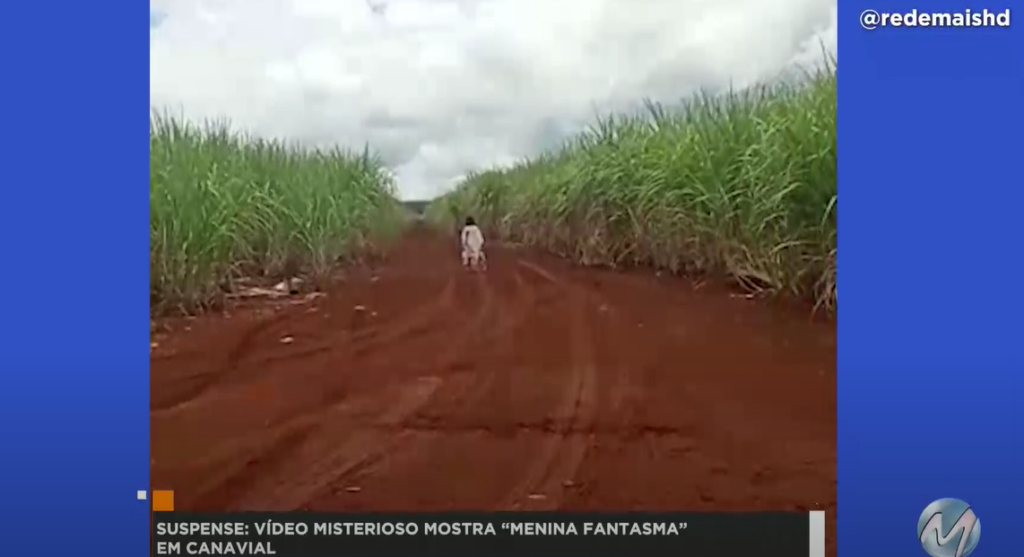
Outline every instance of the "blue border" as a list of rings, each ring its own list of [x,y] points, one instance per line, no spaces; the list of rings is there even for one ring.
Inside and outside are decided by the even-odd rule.
[[[860,29],[856,17],[869,6],[859,1],[840,5],[842,76],[840,80],[840,277],[844,294],[839,326],[839,544],[842,555],[922,554],[913,532],[919,511],[931,500],[952,495],[972,503],[987,527],[975,556],[1014,554],[1015,504],[1024,494],[1020,440],[1024,297],[1019,292],[1024,192],[1021,181],[1020,131],[1024,129],[1024,81],[1018,57],[1024,50],[1023,34],[1012,29]],[[4,61],[3,191],[0,216],[5,271],[0,276],[5,318],[0,323],[0,364],[5,380],[0,406],[5,426],[4,467],[6,506],[20,517],[5,528],[4,553],[30,555],[139,555],[148,550],[148,505],[135,500],[134,490],[148,489],[148,280],[147,142],[148,125],[146,5],[120,0],[109,2],[7,3],[0,27]],[[86,510],[58,523],[43,518],[65,509]],[[929,11],[963,9],[963,4],[931,2]],[[888,11],[913,9],[903,1],[885,6]]]
[[[3,555],[66,556],[70,555],[139,556],[148,554],[148,502],[137,501],[137,490],[149,490],[148,203],[148,5],[135,1],[80,2],[64,1],[5,3],[0,23],[4,81],[0,88],[3,118],[0,208],[2,318],[0,322],[0,369],[5,381],[0,396],[4,437],[2,467],[4,506],[12,516],[3,525]]]
[[[840,73],[839,78],[839,280],[843,294],[838,324],[838,555],[925,555],[916,536],[916,520],[929,502],[947,496],[971,503],[985,528],[974,557],[1019,554],[1016,503],[1024,499],[1022,444],[1024,352],[1024,296],[1018,287],[1024,277],[1024,180],[1021,132],[1024,128],[1024,73],[1019,55],[1024,51],[1024,32],[1010,28],[939,29],[915,28],[863,30],[858,20],[862,10],[909,11],[1003,10],[1010,4],[981,6],[940,0],[913,5],[903,0],[869,5],[863,0],[839,2]]]

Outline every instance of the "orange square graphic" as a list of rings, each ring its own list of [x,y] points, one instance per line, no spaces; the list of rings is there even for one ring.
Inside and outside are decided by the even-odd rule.
[[[154,512],[169,511],[174,511],[174,492],[170,490],[154,490],[152,494],[152,506]]]

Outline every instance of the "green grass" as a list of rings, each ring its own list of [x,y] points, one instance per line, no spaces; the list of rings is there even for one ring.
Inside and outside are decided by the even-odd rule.
[[[197,125],[155,114],[150,125],[151,301],[154,313],[172,310],[196,311],[219,303],[237,277],[267,276],[272,277],[301,273],[323,278],[338,261],[357,255],[398,230],[405,214],[395,199],[393,186],[380,161],[365,152],[303,150],[276,142],[257,139],[233,132],[226,124]]]
[[[699,95],[670,110],[649,102],[645,115],[605,117],[557,151],[524,161],[513,167],[473,174],[452,192],[428,207],[428,218],[448,225],[469,213],[492,232],[506,239],[544,248],[586,265],[651,266],[679,273],[725,275],[749,289],[810,299],[830,310],[835,308],[836,228],[836,83],[833,59],[821,72],[806,75],[799,83],[777,83],[719,96]]]

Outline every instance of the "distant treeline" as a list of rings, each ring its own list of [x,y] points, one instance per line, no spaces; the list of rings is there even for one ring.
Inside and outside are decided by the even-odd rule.
[[[423,215],[425,211],[427,206],[430,204],[430,200],[419,200],[415,201],[402,201],[403,205],[409,210],[419,215]]]

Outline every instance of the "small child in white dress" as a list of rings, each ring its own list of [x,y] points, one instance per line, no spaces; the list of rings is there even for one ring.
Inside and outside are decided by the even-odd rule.
[[[463,228],[461,233],[462,253],[462,259],[463,265],[474,270],[483,269],[486,267],[486,259],[483,251],[484,241],[483,234],[472,217],[468,217]]]

